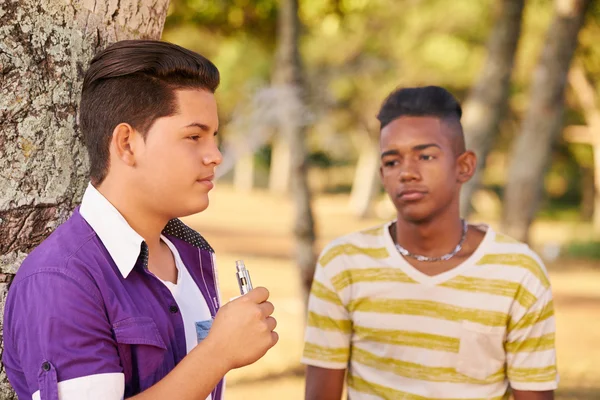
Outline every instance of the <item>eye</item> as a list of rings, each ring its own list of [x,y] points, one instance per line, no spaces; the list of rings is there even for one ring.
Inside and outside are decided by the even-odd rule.
[[[197,141],[201,138],[200,137],[199,135],[191,135],[193,136],[188,136],[188,139],[195,141]]]
[[[422,160],[426,161],[430,161],[435,159],[435,157],[431,155],[423,154],[418,157]]]
[[[388,160],[383,162],[384,167],[393,167],[397,165],[398,161],[396,160]]]

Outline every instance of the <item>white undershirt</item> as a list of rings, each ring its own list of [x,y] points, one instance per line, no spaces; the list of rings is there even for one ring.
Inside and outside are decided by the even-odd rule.
[[[183,320],[186,340],[186,349],[188,355],[199,342],[196,325],[197,322],[208,321],[212,325],[212,316],[205,299],[200,290],[185,266],[176,248],[165,236],[161,235],[161,239],[165,242],[172,252],[178,272],[177,280],[176,284],[160,279],[171,292],[179,308]],[[210,393],[205,400],[212,400],[212,396]]]
[[[205,321],[212,321],[212,317],[205,299],[200,290],[185,266],[175,246],[165,237],[161,235],[161,239],[165,242],[172,252],[178,272],[177,284],[167,281],[162,281],[171,292],[180,310],[183,319],[185,330],[187,354],[198,344],[196,326],[196,322]]]

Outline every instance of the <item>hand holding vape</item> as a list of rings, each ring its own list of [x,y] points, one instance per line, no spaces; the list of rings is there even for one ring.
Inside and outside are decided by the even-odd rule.
[[[253,289],[252,284],[250,277],[249,272],[246,268],[243,260],[236,260],[236,275],[241,295],[245,295]]]

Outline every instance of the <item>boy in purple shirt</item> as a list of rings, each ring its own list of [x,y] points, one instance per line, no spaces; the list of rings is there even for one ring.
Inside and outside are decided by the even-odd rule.
[[[67,221],[31,253],[20,268],[9,291],[5,309],[3,362],[9,379],[20,399],[62,400],[119,399],[222,399],[224,375],[232,369],[248,365],[263,356],[278,340],[268,291],[261,287],[220,307],[213,250],[203,237],[176,218],[204,211],[207,207],[215,168],[222,160],[215,137],[219,126],[214,92],[220,82],[218,69],[203,56],[169,43],[143,40],[117,42],[94,57],[85,75],[80,106],[81,131],[89,155],[91,180],[81,204]]]

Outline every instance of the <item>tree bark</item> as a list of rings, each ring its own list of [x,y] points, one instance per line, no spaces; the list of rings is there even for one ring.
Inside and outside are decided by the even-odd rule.
[[[79,201],[87,181],[88,163],[77,129],[77,112],[83,73],[89,61],[97,51],[118,40],[136,38],[160,38],[169,0],[74,0],[70,1],[52,0],[0,1],[0,254],[0,310],[3,310],[8,288],[16,271],[28,252],[41,242],[55,227],[66,220],[73,208]],[[0,399],[16,399],[2,367],[0,371]]]
[[[521,30],[524,5],[524,0],[503,0],[499,5],[498,16],[488,42],[488,54],[483,70],[465,102],[463,124],[467,146],[477,154],[478,158],[476,173],[467,184],[463,187],[461,195],[461,214],[466,217],[471,211],[472,206],[470,201],[480,184],[487,157],[492,148],[499,131],[501,121],[505,114],[509,98],[510,80]]]
[[[544,176],[551,160],[552,147],[562,131],[564,106],[564,91],[571,62],[577,43],[578,34],[583,24],[590,0],[556,0],[554,17],[547,34],[543,52],[534,72],[529,109],[523,123],[521,132],[515,143],[512,151],[504,202],[502,226],[506,233],[519,240],[528,241],[528,231],[538,209],[543,190]]]
[[[307,150],[305,138],[306,132],[306,117],[303,110],[305,91],[303,79],[302,63],[299,52],[299,38],[300,24],[298,12],[298,0],[281,0],[278,21],[278,38],[273,83],[275,87],[281,87],[283,93],[290,97],[286,103],[297,105],[282,107],[283,113],[280,120],[280,136],[288,141],[291,151],[290,155],[291,175],[290,179],[291,191],[295,207],[294,232],[296,243],[296,262],[300,275],[304,299],[306,303],[312,282],[316,260],[314,247],[315,237],[315,225],[311,202],[311,193],[308,185],[307,170]]]

